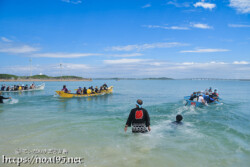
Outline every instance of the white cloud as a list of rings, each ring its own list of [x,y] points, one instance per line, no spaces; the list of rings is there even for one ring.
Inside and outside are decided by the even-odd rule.
[[[190,5],[190,3],[189,2],[179,3],[175,0],[171,1],[170,1],[166,4],[170,5],[174,5],[174,6],[179,8],[182,7],[189,7]]]
[[[126,77],[131,78],[135,77],[139,78],[148,77],[160,77],[183,78],[226,78],[230,79],[243,78],[250,79],[250,62],[240,60],[233,62],[218,62],[214,61],[210,62],[168,62],[163,60],[143,59],[121,59],[114,61],[115,60],[105,62],[101,65],[90,66],[86,64],[75,64],[63,63],[63,75],[74,75],[91,78],[96,77]],[[41,73],[52,76],[60,76],[60,68],[59,64],[39,65],[34,64],[32,70],[33,68],[33,74],[37,74]],[[19,75],[29,75],[30,69],[28,65],[26,66],[0,66],[0,71],[3,73],[9,73]]]
[[[87,65],[83,64],[75,64],[66,63],[62,64],[64,66],[62,66],[64,69],[75,70],[87,69],[91,68]],[[58,67],[59,69],[59,66]]]
[[[143,8],[147,8],[151,7],[151,4],[147,4],[143,6],[141,7]]]
[[[62,1],[67,3],[78,4],[82,3],[82,0],[62,0]]]
[[[205,9],[210,9],[211,10],[216,7],[216,4],[208,3],[204,2],[204,0],[200,1],[202,2],[196,2],[194,5],[194,7],[198,8],[196,7],[201,7]]]
[[[144,62],[149,60],[146,59],[120,59],[116,60],[104,60],[104,63],[107,64],[126,64],[135,63],[139,63]]]
[[[240,13],[250,13],[250,1],[248,0],[230,0],[230,5],[228,5],[234,8]]]
[[[173,30],[189,30],[190,28],[190,27],[202,29],[213,29],[213,27],[206,24],[198,23],[190,23],[190,26],[189,27],[185,26],[168,26],[152,25],[143,25],[143,27],[145,27],[153,29],[158,29],[156,28],[160,29]]]
[[[142,27],[153,28],[167,29],[176,30],[189,30],[189,28],[188,27],[176,26],[168,26],[170,27],[166,26],[152,25],[145,25]]]
[[[91,53],[39,53],[37,54],[33,54],[33,57],[40,57],[55,58],[76,58],[90,56],[97,56],[101,54]]]
[[[176,42],[171,42],[167,43],[154,43],[150,44],[134,45],[118,46],[114,46],[106,50],[119,51],[124,51],[141,50],[151,49],[158,48],[168,48],[180,46],[186,46],[187,44],[180,43]]]
[[[60,64],[45,64],[41,65],[37,64],[33,64],[32,68],[32,72],[34,75],[42,73],[46,75],[55,76],[59,76],[61,75],[61,71]],[[62,63],[62,69],[63,67],[62,74],[65,75],[73,75],[84,76],[84,74],[88,73],[89,69],[92,68],[88,65],[84,64],[76,64],[66,63]],[[30,69],[29,65],[25,66],[1,66],[0,68],[1,72],[10,74],[21,75],[30,75]]]
[[[250,28],[250,25],[238,24],[230,24],[227,26],[234,28]]]
[[[16,53],[14,54],[23,53],[27,53],[34,52],[39,50],[39,48],[35,48],[27,45],[22,45],[24,46],[14,47],[0,48],[0,52],[7,53]]]
[[[11,42],[13,41],[5,37],[1,37],[1,40],[5,42]]]
[[[180,53],[206,53],[221,52],[227,52],[231,50],[225,49],[194,49],[196,50],[192,50],[180,51]]]
[[[249,62],[245,61],[234,61],[233,64],[237,64],[242,65],[250,64]]]
[[[199,23],[195,23],[190,25],[195,28],[206,29],[212,29],[213,27],[206,24]]]
[[[128,54],[112,54],[107,56],[116,57],[132,57],[141,56],[144,54],[138,53],[132,53]]]

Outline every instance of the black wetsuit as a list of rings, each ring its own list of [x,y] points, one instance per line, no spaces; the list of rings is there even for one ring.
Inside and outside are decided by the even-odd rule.
[[[2,96],[0,96],[0,103],[3,103],[3,99],[8,99],[10,98],[6,98]]]
[[[197,98],[197,95],[192,95],[189,100],[194,100],[192,99]]]
[[[177,125],[181,125],[184,124],[180,121],[175,121],[171,123],[173,123],[173,124]]]
[[[147,128],[146,127],[150,126],[150,118],[148,113],[146,109],[140,108],[136,108],[132,109],[126,123],[126,125],[131,126],[132,123],[132,132],[135,133],[143,133],[147,132]]]
[[[85,87],[83,90],[83,94],[87,94],[87,89]]]
[[[98,93],[98,89],[96,88],[95,87],[95,92]]]
[[[107,90],[108,88],[107,84],[104,84],[103,86],[104,90]]]

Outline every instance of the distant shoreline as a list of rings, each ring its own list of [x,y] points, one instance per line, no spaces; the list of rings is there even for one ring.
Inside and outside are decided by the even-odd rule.
[[[75,82],[80,81],[92,81],[92,79],[15,79],[17,80],[13,79],[0,79],[0,82],[56,82],[54,81],[61,82],[66,82],[69,81],[67,82],[77,81]]]

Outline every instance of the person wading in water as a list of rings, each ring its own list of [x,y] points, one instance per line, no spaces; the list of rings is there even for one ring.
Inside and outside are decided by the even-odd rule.
[[[11,99],[11,97],[6,98],[2,96],[2,93],[0,91],[0,103],[3,103],[3,99]]]
[[[150,125],[150,118],[148,113],[146,109],[142,108],[143,101],[139,99],[138,99],[136,103],[136,108],[132,109],[127,120],[124,130],[125,132],[127,131],[127,127],[130,127],[132,124],[132,132],[135,133],[145,133],[151,130]]]

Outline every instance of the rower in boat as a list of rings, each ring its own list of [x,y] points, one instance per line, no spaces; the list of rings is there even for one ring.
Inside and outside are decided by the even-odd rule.
[[[87,94],[87,90],[85,86],[83,89],[83,94]]]
[[[71,93],[69,91],[66,87],[66,85],[64,85],[62,91],[64,91],[64,93]]]
[[[95,89],[95,93],[99,93],[98,87],[96,85]]]
[[[196,93],[197,92],[193,92],[193,94],[191,95],[189,100],[193,100],[198,97]]]
[[[82,90],[80,86],[79,88],[76,92],[76,94],[81,94],[82,92]]]
[[[1,91],[4,91],[6,87],[7,86],[3,85],[2,84]]]
[[[103,85],[104,90],[107,90],[108,88],[107,84],[105,82]]]

